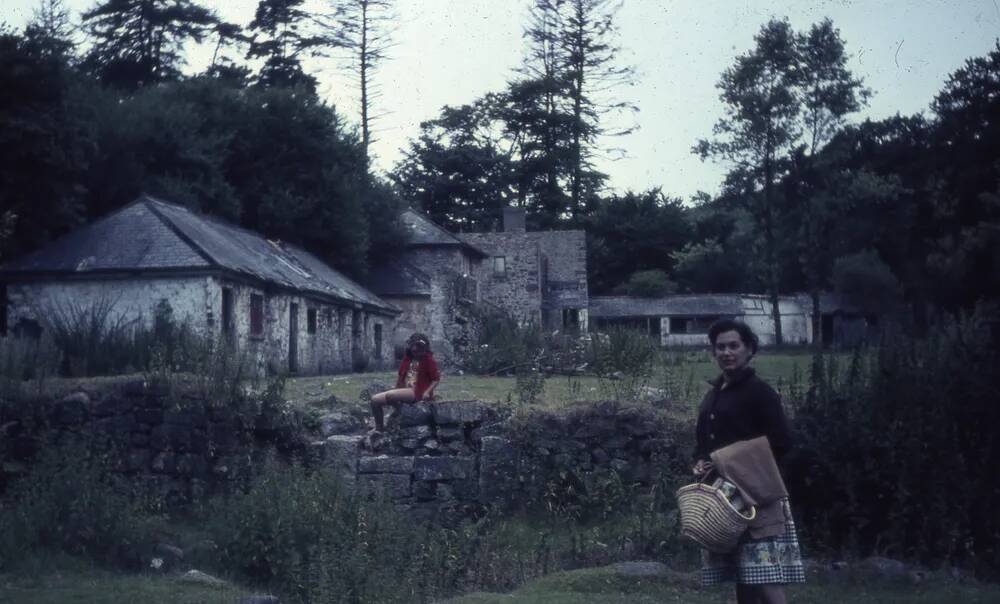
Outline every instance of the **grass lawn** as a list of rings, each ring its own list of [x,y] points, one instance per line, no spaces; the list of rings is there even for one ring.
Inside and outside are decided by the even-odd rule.
[[[660,604],[672,602],[686,604],[719,604],[735,602],[734,587],[700,588],[690,575],[679,574],[660,577],[628,577],[619,575],[609,567],[586,569],[553,574],[532,582],[510,594],[475,593],[448,600],[444,604]],[[868,582],[839,580],[835,581],[812,581],[804,585],[790,587],[786,592],[790,601],[799,604],[833,604],[842,603],[865,604],[964,604],[1000,602],[1000,586],[940,582],[917,586],[885,580]]]
[[[193,583],[176,576],[117,573],[95,568],[85,561],[60,557],[58,561],[46,560],[43,568],[28,570],[21,568],[16,573],[0,573],[0,602],[7,604],[118,604],[122,603],[151,604],[232,604],[254,592],[228,584],[218,586]]]
[[[719,375],[717,367],[706,351],[665,352],[665,360],[644,383],[643,396],[648,400],[667,400],[667,411],[683,416],[691,414],[707,388],[706,381]],[[392,371],[359,374],[291,378],[286,382],[285,399],[309,404],[326,400],[332,395],[345,402],[356,403],[362,390],[373,381],[392,386],[397,378]],[[475,399],[498,405],[518,405],[517,383],[514,377],[463,375],[446,373],[437,391],[439,399],[448,400]],[[596,402],[613,398],[615,383],[592,376],[553,376],[546,377],[543,392],[534,408],[551,410],[564,409],[578,403]],[[808,352],[761,353],[752,361],[759,374],[788,398],[793,387],[802,385],[808,375],[811,358]]]

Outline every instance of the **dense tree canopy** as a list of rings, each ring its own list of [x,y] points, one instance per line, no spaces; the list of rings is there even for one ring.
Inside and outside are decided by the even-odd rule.
[[[608,131],[604,116],[629,105],[588,87],[597,82],[612,91],[633,74],[617,62],[613,2],[594,0],[534,0],[525,28],[526,56],[503,89],[445,107],[423,125],[386,183],[372,175],[365,149],[371,115],[363,112],[357,125],[320,99],[301,59],[340,46],[367,58],[354,65],[374,70],[383,54],[377,34],[392,23],[364,21],[370,10],[391,8],[387,0],[335,0],[333,15],[312,15],[301,0],[261,0],[249,28],[222,22],[194,0],[103,0],[82,15],[85,42],[79,46],[62,0],[44,0],[26,29],[0,33],[0,258],[27,252],[80,224],[114,210],[147,191],[308,248],[354,275],[396,247],[402,234],[394,225],[401,203],[408,203],[456,232],[496,229],[505,206],[524,207],[530,228],[585,228],[591,293],[733,292],[810,293],[833,290],[882,309],[909,307],[918,327],[939,310],[970,309],[978,300],[1000,298],[1000,47],[953,72],[926,114],[850,123],[871,94],[847,69],[846,45],[829,19],[798,32],[780,18],[764,23],[751,49],[736,57],[718,83],[725,109],[711,137],[695,145],[697,154],[727,163],[730,170],[721,192],[683,203],[654,185],[642,193],[607,194],[603,176],[590,165]],[[200,39],[211,45],[212,61],[204,74],[183,73],[186,46]]]

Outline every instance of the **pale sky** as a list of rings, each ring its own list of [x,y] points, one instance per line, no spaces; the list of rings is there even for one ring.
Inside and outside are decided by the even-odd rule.
[[[969,58],[988,54],[1000,33],[1000,0],[774,0],[625,0],[617,18],[621,62],[636,66],[636,83],[618,90],[618,97],[636,104],[640,111],[628,120],[640,127],[635,133],[603,142],[604,146],[625,149],[626,158],[598,160],[598,168],[607,173],[612,190],[662,188],[665,193],[687,199],[697,191],[717,192],[726,166],[702,162],[689,151],[698,138],[707,137],[723,111],[715,86],[722,71],[753,45],[753,36],[771,16],[788,17],[797,31],[830,16],[846,43],[852,71],[875,93],[869,106],[855,120],[926,111],[947,77]],[[529,0],[397,0],[399,23],[391,56],[374,77],[383,94],[374,112],[384,114],[376,124],[375,167],[384,172],[401,158],[409,140],[419,133],[419,122],[436,117],[442,106],[467,104],[487,92],[503,90],[525,50],[522,32]],[[335,60],[307,63],[307,71],[320,78],[320,93],[352,121],[357,122],[356,89],[338,70]],[[257,0],[201,1],[225,19],[246,25],[252,19]],[[0,19],[18,28],[28,20],[37,0],[2,0]],[[200,69],[208,62],[212,49],[191,48],[188,71]],[[96,5],[96,0],[68,0],[67,6],[76,12]],[[322,6],[322,0],[309,0],[312,7]]]

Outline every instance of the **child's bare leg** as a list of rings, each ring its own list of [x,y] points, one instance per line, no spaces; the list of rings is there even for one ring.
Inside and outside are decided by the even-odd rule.
[[[413,402],[415,398],[413,390],[409,388],[398,388],[374,395],[371,400],[371,406],[376,430],[380,431],[384,431],[384,407],[389,404],[398,409],[400,404]]]

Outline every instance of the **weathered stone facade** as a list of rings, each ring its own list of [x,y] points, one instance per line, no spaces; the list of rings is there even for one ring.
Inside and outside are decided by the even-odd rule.
[[[533,322],[548,329],[575,328],[586,331],[588,324],[588,286],[586,268],[586,240],[584,231],[570,231],[473,233],[463,234],[462,238],[488,253],[490,257],[474,267],[474,275],[481,285],[481,298],[522,320]],[[501,261],[505,270],[497,270]]]
[[[313,374],[350,371],[360,363],[369,368],[383,368],[393,363],[391,347],[386,340],[392,325],[392,317],[317,300],[312,298],[217,277],[162,277],[147,275],[129,279],[54,281],[34,281],[7,285],[7,320],[12,332],[43,328],[47,318],[55,314],[71,317],[84,310],[103,306],[109,310],[108,324],[152,324],[156,307],[165,302],[172,312],[172,318],[179,325],[186,325],[202,336],[219,339],[228,331],[228,339],[260,374],[286,373]],[[262,302],[263,320],[261,333],[251,333],[251,296],[258,296]],[[231,315],[227,329],[223,308],[223,295],[232,295]],[[293,366],[290,352],[294,336],[296,352]],[[360,319],[358,334],[354,334],[354,321]]]
[[[95,312],[106,317],[105,328],[152,324],[156,309],[169,308],[171,320],[211,339],[225,338],[261,372],[310,374],[383,367],[393,362],[390,339],[398,310],[304,250],[257,234],[145,195],[125,207],[58,240],[33,253],[0,266],[0,309],[5,313],[0,322],[0,334],[38,336],[43,329],[52,327],[52,318],[74,319]]]
[[[498,311],[509,314],[523,322],[558,329],[564,327],[586,331],[588,323],[588,298],[585,233],[581,231],[525,232],[523,210],[507,209],[504,232],[451,234],[413,210],[405,211],[401,219],[411,232],[411,239],[395,260],[373,271],[368,284],[370,289],[402,309],[393,338],[399,344],[413,331],[427,332],[432,340],[432,347],[447,364],[457,352],[474,341],[477,310]]]

